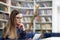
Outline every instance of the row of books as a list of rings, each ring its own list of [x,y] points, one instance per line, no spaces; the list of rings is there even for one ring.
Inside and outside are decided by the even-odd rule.
[[[46,10],[39,10],[38,13],[40,15],[52,15],[52,10],[48,9]]]
[[[37,1],[53,1],[51,0],[34,0]]]
[[[6,3],[8,1],[6,0],[0,0],[2,2]]]
[[[40,30],[38,31],[43,30],[48,30],[46,31],[51,30],[52,30],[52,25],[50,24],[41,24],[43,25],[39,24],[35,24],[35,30]],[[29,24],[24,24],[24,25],[27,31],[28,28],[29,30]],[[33,25],[30,29],[30,30],[34,29]]]
[[[8,12],[8,7],[2,4],[0,4],[0,10]]]
[[[38,10],[38,14],[41,15],[52,15],[52,10],[48,9],[44,10]],[[34,15],[34,13],[32,9],[28,9],[24,10],[25,9],[21,10],[23,15]]]
[[[48,22],[52,22],[52,17],[36,17],[35,19],[36,23],[42,23],[40,22],[44,23]],[[22,22],[27,22],[27,23],[31,22],[31,17],[23,17],[22,20]]]
[[[27,23],[31,22],[31,17],[24,17],[23,19],[22,17],[22,22],[27,22]]]
[[[34,7],[35,3],[34,5],[34,2],[30,3],[31,2],[11,2],[11,5],[22,7],[26,7],[30,8]],[[52,7],[52,2],[41,2],[43,3],[39,2],[36,2],[37,5],[38,3],[40,7]]]
[[[17,1],[35,1],[33,0],[14,0]],[[47,0],[34,0],[37,1],[49,1]]]
[[[36,29],[42,29],[40,28],[45,29],[51,29],[52,28],[52,24],[35,24]],[[29,28],[29,24],[23,23],[26,28]],[[32,28],[33,28],[33,27],[32,26]]]
[[[20,10],[23,15],[33,15],[33,9],[23,9],[21,10]]]
[[[29,30],[29,24],[23,23],[27,31],[28,28]],[[30,28],[33,29],[33,26]]]
[[[33,15],[34,12],[33,9],[16,9],[19,10],[23,15],[24,16],[28,16]],[[13,8],[11,8],[11,11],[15,9]]]
[[[51,30],[52,28],[52,24],[42,24],[41,27],[42,25],[42,29]]]
[[[37,5],[38,3],[40,7],[52,7],[52,2],[36,2]]]
[[[43,22],[52,22],[52,17],[42,17],[41,20]]]
[[[51,30],[43,30],[43,33],[51,33],[53,31]],[[41,30],[35,30],[36,33],[41,33]]]
[[[0,21],[0,28],[4,28],[6,26],[7,22],[3,21]]]
[[[8,20],[9,18],[9,14],[1,12],[0,13],[0,19],[4,19]]]
[[[52,26],[51,24],[36,24],[35,27],[36,30],[42,29],[45,30],[51,30]]]
[[[9,10],[13,11],[15,9],[20,11],[24,17],[27,16],[33,15],[33,9],[22,9],[12,8]]]
[[[34,14],[34,13],[33,9],[19,9],[21,13],[25,16],[31,16],[29,15],[33,16]],[[49,16],[47,15],[52,15],[52,10],[51,9],[48,9],[44,10],[38,10],[38,14],[40,15],[44,15]],[[13,8],[10,9],[13,10]]]
[[[33,7],[34,5],[33,4],[35,3],[31,3],[25,2],[27,3],[23,2],[13,2],[15,1],[11,2],[11,5],[22,7]]]
[[[15,0],[17,1],[21,1],[25,2],[28,1],[26,2],[35,1],[33,0]]]
[[[51,33],[52,31],[52,25],[50,24],[43,24],[39,25],[41,24],[36,24],[35,27],[35,32],[39,33],[42,29],[44,33],[45,32]]]

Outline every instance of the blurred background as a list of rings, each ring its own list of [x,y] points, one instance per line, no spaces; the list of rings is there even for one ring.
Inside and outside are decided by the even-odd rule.
[[[6,25],[9,18],[9,16],[12,10],[16,9],[20,11],[21,11],[22,15],[23,13],[22,23],[23,23],[25,27],[27,32],[39,33],[43,32],[44,33],[51,33],[52,31],[52,0],[0,0],[0,36],[2,33],[2,28],[3,30]]]

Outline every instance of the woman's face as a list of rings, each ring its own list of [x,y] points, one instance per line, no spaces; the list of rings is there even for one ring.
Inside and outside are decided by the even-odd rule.
[[[17,25],[20,25],[21,24],[22,14],[20,13],[16,15],[16,21]]]

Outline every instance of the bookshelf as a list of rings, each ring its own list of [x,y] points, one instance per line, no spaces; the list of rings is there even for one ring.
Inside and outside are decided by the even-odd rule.
[[[43,32],[52,32],[52,0],[35,0],[35,4],[39,4],[39,8],[38,13],[40,15],[35,18],[33,28],[34,26],[34,32],[36,32],[40,33],[41,30],[43,30]]]
[[[0,29],[3,29],[6,25],[9,18],[9,4],[8,6],[9,3],[8,2],[10,1],[6,0],[0,0]]]
[[[36,19],[33,20],[36,20],[32,22],[33,26],[32,25],[31,31],[36,32],[40,32],[41,30],[41,28],[44,32],[48,32],[46,31],[51,32],[52,32],[52,0],[6,0],[6,2],[5,2],[1,0],[0,3],[1,6],[0,7],[2,6],[3,4],[3,8],[2,9],[0,8],[1,10],[0,9],[1,14],[7,15],[6,14],[9,16],[10,12],[14,9],[17,9],[21,11],[23,15],[22,22],[26,28],[26,31],[29,27],[29,23],[30,24],[32,18],[30,17],[34,16],[35,9],[37,9],[35,7],[38,3],[39,5],[38,14],[40,15],[34,18]],[[8,19],[0,19],[4,21],[5,20],[5,23]]]

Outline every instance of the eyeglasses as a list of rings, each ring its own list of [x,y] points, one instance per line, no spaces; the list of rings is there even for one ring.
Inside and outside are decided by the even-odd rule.
[[[18,19],[22,19],[22,17],[15,17]]]

